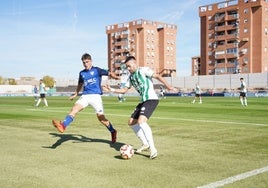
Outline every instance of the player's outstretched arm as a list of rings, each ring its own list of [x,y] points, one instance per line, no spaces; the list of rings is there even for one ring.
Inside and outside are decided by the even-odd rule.
[[[121,93],[122,94],[126,93],[128,90],[128,88],[126,87],[118,89],[111,88],[109,85],[105,85],[107,86],[102,86],[103,90],[107,92],[111,92],[119,94]]]
[[[69,100],[73,100],[78,94],[81,90],[83,85],[82,83],[81,83],[77,85],[77,87],[76,91],[73,95],[69,97]]]
[[[177,89],[168,84],[167,82],[161,75],[157,74],[153,74],[153,78],[157,79],[159,81],[164,84],[165,87],[170,91],[177,92]]]

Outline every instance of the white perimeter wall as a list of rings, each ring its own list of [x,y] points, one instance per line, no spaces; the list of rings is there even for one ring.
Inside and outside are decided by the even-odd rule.
[[[0,85],[0,93],[33,93],[33,87],[35,86],[29,85]]]
[[[195,85],[198,82],[201,88],[210,89],[236,89],[240,87],[240,78],[243,77],[246,83],[249,88],[268,88],[268,73],[256,73],[252,74],[240,74],[220,75],[198,76],[181,77],[169,78],[171,77],[165,78],[172,86],[187,89],[192,89]],[[158,83],[158,81],[154,81],[154,83]]]
[[[183,89],[193,89],[197,81],[202,89],[236,89],[240,87],[240,78],[243,77],[247,84],[248,88],[261,88],[268,89],[268,73],[255,73],[253,74],[241,74],[219,75],[199,76],[177,77],[172,78],[170,77],[166,77],[167,82],[173,86]],[[33,93],[33,85],[0,85],[0,93]],[[59,84],[56,86],[65,85],[65,86],[72,85],[77,85],[77,80],[59,80]],[[107,78],[103,78],[102,84],[107,85],[105,84],[112,85],[117,85],[120,81],[111,80],[107,80]],[[160,83],[154,79],[155,85]]]

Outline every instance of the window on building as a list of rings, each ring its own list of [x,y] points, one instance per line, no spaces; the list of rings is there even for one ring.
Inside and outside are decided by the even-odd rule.
[[[216,74],[219,74],[226,73],[226,69],[224,68],[216,68],[215,71]]]
[[[248,49],[247,48],[243,48],[241,51],[242,54],[246,54],[248,51]]]
[[[206,12],[207,8],[208,7],[203,6],[205,7],[200,7],[200,12]]]
[[[245,8],[244,11],[245,14],[247,14],[249,10],[247,9],[249,8]]]
[[[249,71],[247,67],[245,67],[242,69],[243,73],[248,73]]]
[[[244,20],[244,23],[248,23],[248,19],[246,17]]]
[[[243,62],[244,64],[248,64],[248,57],[244,57],[243,60]]]
[[[213,10],[212,9],[212,5],[209,5],[208,8],[209,11]]]
[[[236,67],[228,67],[227,69],[227,73],[235,73],[236,71]]]
[[[226,53],[223,51],[217,51],[216,50],[215,55],[222,55]]]
[[[208,34],[208,38],[212,38],[212,34],[210,34],[212,33]]]
[[[216,64],[225,63],[225,59],[218,59],[217,61],[216,59]]]
[[[244,33],[248,33],[248,29],[246,28],[244,28]]]
[[[209,24],[208,28],[210,29],[214,29],[214,26],[211,24]]]
[[[230,48],[226,50],[226,53],[229,54],[236,54],[238,52],[237,49],[238,48]]]
[[[229,35],[234,35],[238,33],[237,27],[236,29],[228,30],[227,33]]]
[[[222,40],[217,42],[217,46],[224,45],[225,44],[225,40]]]
[[[221,32],[216,32],[215,35],[217,36],[221,36],[225,35],[225,31],[219,31]]]

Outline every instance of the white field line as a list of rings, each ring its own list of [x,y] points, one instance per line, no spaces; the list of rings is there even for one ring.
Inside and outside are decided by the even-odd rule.
[[[257,169],[247,172],[233,176],[230,177],[222,180],[205,185],[197,187],[198,188],[215,188],[219,187],[236,182],[237,181],[239,181],[253,176],[263,173],[268,172],[268,166],[265,167]]]
[[[245,122],[241,122],[223,121],[208,120],[196,119],[189,119],[183,118],[161,117],[154,117],[154,116],[150,118],[152,119],[156,119],[171,120],[187,121],[194,122],[210,123],[227,124],[245,125],[262,126],[268,126],[268,124],[250,123]],[[63,112],[58,110],[40,109],[28,109],[26,110],[33,111],[40,111],[57,112]],[[122,115],[116,114],[106,114],[104,115],[111,116],[126,117],[130,117],[130,113],[129,115],[125,115],[121,114]],[[96,113],[86,112],[80,112],[80,114],[83,113],[88,114],[92,114],[94,115]],[[66,112],[67,114],[67,111]]]

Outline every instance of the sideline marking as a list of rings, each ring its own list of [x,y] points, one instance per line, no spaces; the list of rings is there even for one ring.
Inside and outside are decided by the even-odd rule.
[[[157,117],[152,117],[158,119],[177,120],[188,121],[197,122],[212,123],[230,124],[245,125],[249,125],[264,126],[268,126],[268,124],[261,124],[253,123],[239,122],[223,121],[215,121],[211,120],[193,119],[177,118],[173,118]]]
[[[161,117],[150,117],[153,119],[157,119],[174,120],[188,121],[195,122],[212,123],[230,124],[242,125],[246,125],[263,126],[268,126],[268,124],[251,123],[241,122],[222,121],[205,120],[199,119],[189,119],[183,118]],[[39,109],[28,109],[26,110],[33,111],[40,111],[57,112],[62,112],[57,110]],[[130,115],[126,115],[120,114],[122,115],[116,114],[106,114],[107,116],[111,115],[112,116],[126,117],[130,117]],[[95,115],[95,113],[89,112],[81,112],[78,114],[83,114],[83,113],[87,114],[91,114]]]
[[[233,176],[230,177],[222,180],[205,185],[201,186],[196,187],[198,188],[215,188],[223,186],[227,184],[230,184],[240,180],[245,179],[249,177],[254,176],[259,174],[264,173],[268,171],[268,166],[264,167],[259,169],[257,169],[244,173]]]

